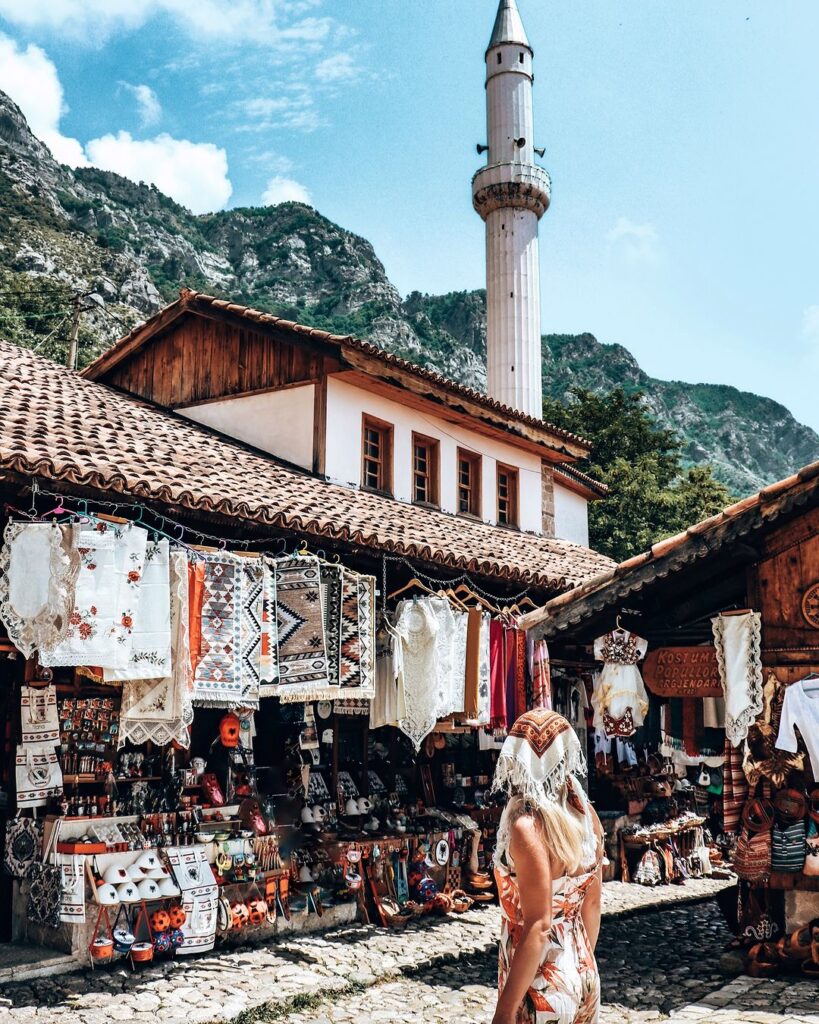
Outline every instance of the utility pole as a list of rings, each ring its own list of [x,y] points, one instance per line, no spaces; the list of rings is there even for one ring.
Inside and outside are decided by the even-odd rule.
[[[78,334],[82,309],[81,303],[82,295],[76,294],[72,298],[73,308],[69,339],[69,345],[67,359],[67,365],[70,370],[76,370],[78,351]]]

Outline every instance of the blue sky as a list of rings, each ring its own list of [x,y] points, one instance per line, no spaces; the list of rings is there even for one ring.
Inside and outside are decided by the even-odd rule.
[[[819,6],[814,0],[572,0],[518,0],[535,53],[536,145],[547,147],[544,164],[553,176],[553,204],[541,223],[544,331],[595,333],[602,341],[623,343],[655,376],[730,384],[777,398],[819,430],[819,406],[814,397],[819,364],[819,122],[817,118]],[[483,227],[470,202],[470,177],[479,164],[474,143],[484,140],[483,53],[495,14],[493,0],[0,0],[0,85],[20,103],[36,130],[66,161],[92,161],[156,183],[198,210],[304,196],[329,218],[369,239],[398,289],[440,292],[483,285]]]

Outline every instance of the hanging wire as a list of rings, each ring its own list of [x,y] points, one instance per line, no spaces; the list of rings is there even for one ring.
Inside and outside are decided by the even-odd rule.
[[[173,535],[163,527],[190,534],[202,540],[212,541],[224,548],[228,544],[248,551],[250,545],[263,545],[262,553],[269,553],[263,549],[274,544],[280,546],[286,539],[282,537],[236,540],[208,533],[180,522],[138,502],[122,501],[116,502],[93,499],[82,499],[44,489],[35,479],[31,484],[32,504],[30,514],[36,514],[35,500],[38,494],[63,502],[68,501],[82,505],[74,514],[87,515],[89,505],[108,510],[115,516],[118,511],[130,511],[138,513],[137,523],[150,530],[152,526],[141,519],[144,514],[159,520],[162,525],[159,531],[174,542],[184,546],[180,535]],[[387,601],[387,567],[388,563],[402,566],[433,589],[454,586],[464,583],[478,596],[492,603],[512,604],[529,594],[528,588],[513,595],[499,596],[483,588],[466,572],[454,577],[436,577],[422,571],[404,556],[382,554],[382,600]],[[275,557],[280,557],[286,553],[286,548],[277,552]]]

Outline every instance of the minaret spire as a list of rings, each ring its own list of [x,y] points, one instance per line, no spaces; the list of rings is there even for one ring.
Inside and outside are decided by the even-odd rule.
[[[550,203],[550,180],[548,174],[534,164],[532,96],[533,82],[533,53],[515,0],[500,0],[491,38],[485,54],[488,162],[473,178],[473,206],[486,223],[487,305],[487,372],[489,396],[530,415],[542,417],[542,402],[538,222]]]

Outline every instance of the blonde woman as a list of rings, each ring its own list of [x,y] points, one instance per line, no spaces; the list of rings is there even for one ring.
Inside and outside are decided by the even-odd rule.
[[[499,997],[492,1024],[594,1024],[598,1021],[600,984],[594,953],[599,932],[602,883],[602,828],[576,776],[585,774],[585,762],[580,744],[569,722],[553,711],[533,710],[522,715],[511,727],[500,754],[492,787],[509,797],[498,829],[495,869],[502,914],[499,960]]]

